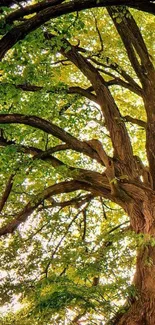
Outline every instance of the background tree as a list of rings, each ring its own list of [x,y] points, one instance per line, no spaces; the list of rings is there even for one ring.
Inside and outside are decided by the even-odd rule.
[[[19,297],[24,307],[19,313],[10,314],[2,318],[1,323],[8,324],[63,324],[65,319],[70,324],[113,324],[122,325],[155,324],[155,241],[154,237],[155,231],[154,211],[155,207],[155,146],[154,142],[155,118],[155,72],[153,64],[154,49],[152,37],[154,26],[154,17],[141,11],[154,13],[154,1],[104,1],[66,1],[50,0],[48,1],[0,1],[2,17],[1,24],[0,57],[4,59],[1,64],[1,113],[0,117],[1,131],[0,137],[1,155],[1,198],[0,202],[1,220],[1,299],[2,304]],[[131,280],[133,265],[137,264],[134,279]],[[129,12],[129,7],[141,10]]]

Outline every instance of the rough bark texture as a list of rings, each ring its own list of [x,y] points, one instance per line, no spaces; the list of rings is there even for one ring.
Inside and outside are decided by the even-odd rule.
[[[0,41],[0,59],[2,59],[9,49],[10,49],[20,40],[24,39],[26,35],[35,30],[43,24],[49,20],[60,16],[65,14],[95,7],[120,6],[126,5],[132,8],[134,8],[155,14],[155,6],[154,2],[145,0],[141,1],[137,0],[138,1],[132,0],[102,0],[98,1],[94,0],[79,0],[66,3],[60,3],[64,1],[56,1],[57,5],[54,5],[54,1],[49,1],[48,8],[46,5],[46,0],[39,4],[43,8],[42,10],[38,9],[37,10],[38,6],[34,5],[30,11],[36,13],[36,15],[15,27],[12,28]],[[13,20],[19,19],[26,15],[26,8],[22,7],[20,13],[20,15],[18,10],[13,13]],[[0,6],[11,6],[16,3],[20,5],[21,1],[13,1],[9,0],[5,1],[3,0],[0,2]],[[6,17],[6,23],[10,18],[11,17]]]
[[[61,150],[71,149],[89,156],[106,168],[103,174],[87,170],[77,169],[70,182],[56,184],[46,189],[36,197],[34,202],[29,202],[17,215],[14,219],[0,229],[0,236],[14,232],[20,224],[26,220],[31,213],[36,210],[41,202],[53,195],[75,191],[81,189],[89,192],[94,196],[100,196],[113,201],[120,205],[129,216],[132,230],[137,234],[143,233],[146,239],[144,244],[138,252],[134,282],[137,294],[127,307],[127,311],[123,316],[120,312],[109,324],[122,325],[155,325],[155,248],[151,241],[155,235],[155,143],[154,139],[155,131],[155,71],[143,39],[134,19],[124,7],[121,13],[121,23],[116,18],[121,11],[119,7],[109,7],[108,11],[123,42],[130,62],[141,84],[142,88],[130,77],[122,71],[122,76],[128,83],[124,84],[122,80],[116,79],[121,84],[143,97],[147,118],[147,122],[137,120],[130,116],[123,120],[121,115],[107,84],[97,68],[85,54],[82,55],[77,46],[73,46],[64,38],[60,53],[79,69],[88,80],[91,85],[88,89],[73,87],[68,89],[68,93],[77,93],[99,104],[104,118],[105,124],[111,138],[113,149],[113,158],[107,155],[101,143],[96,140],[82,142],[59,127],[49,122],[35,116],[27,116],[20,114],[0,114],[0,124],[23,124],[37,128],[60,139],[64,143],[49,152],[42,152],[33,147],[27,148],[23,146],[17,147],[25,153],[30,153],[38,159],[44,159],[55,167],[63,163],[52,156],[52,153]],[[22,10],[36,13],[36,15],[18,26],[12,28],[1,40],[1,58],[15,44],[29,33],[50,19],[71,12],[88,8],[116,5],[118,1],[90,0],[68,2],[64,4],[60,1],[53,0],[48,2],[44,1]],[[146,151],[149,165],[147,170],[143,165],[133,154],[130,138],[125,124],[126,120],[141,125],[146,129]],[[119,3],[144,10],[154,10],[154,1],[126,1],[120,0]],[[2,210],[10,194],[14,174],[9,179],[0,203],[0,209]],[[19,85],[15,87],[28,91],[38,91],[42,88],[34,85]],[[9,16],[8,20],[23,16],[23,11],[19,9]],[[11,142],[1,137],[0,146],[7,146]],[[50,42],[54,35],[45,32],[45,39]],[[14,1],[6,1],[6,6],[11,6]],[[128,177],[122,179],[123,174]],[[111,181],[116,178],[116,183]],[[5,4],[1,0],[0,5]],[[74,169],[69,168],[69,172]]]

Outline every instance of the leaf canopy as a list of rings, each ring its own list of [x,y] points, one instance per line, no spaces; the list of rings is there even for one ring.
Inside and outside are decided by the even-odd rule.
[[[103,324],[116,314],[123,302],[136,294],[131,280],[135,263],[136,248],[141,246],[144,241],[144,236],[131,232],[127,213],[124,208],[123,198],[112,195],[111,188],[121,184],[128,186],[130,175],[118,165],[114,178],[112,169],[106,175],[107,165],[118,162],[119,144],[114,148],[114,141],[102,111],[98,94],[93,85],[92,78],[94,71],[104,80],[103,84],[109,91],[119,110],[120,115],[115,114],[114,120],[119,127],[125,124],[125,141],[131,144],[126,146],[143,165],[147,165],[145,144],[146,114],[144,107],[142,81],[134,68],[118,31],[125,19],[131,21],[133,16],[145,41],[151,61],[154,56],[154,47],[152,33],[155,27],[154,16],[133,9],[129,11],[125,6],[117,7],[112,21],[109,10],[100,6],[98,1],[98,7],[69,13],[46,21],[11,48],[1,63],[0,120],[0,179],[1,199],[0,203],[1,219],[0,233],[1,237],[1,278],[0,294],[2,307],[8,303],[14,304],[16,297],[22,305],[21,310],[1,316],[1,324],[65,324],[78,324],[79,319],[87,324]],[[11,31],[10,17],[22,9],[11,1],[1,2],[3,14],[1,23],[2,33]],[[30,1],[26,4],[17,0],[23,7],[39,5],[42,1]],[[23,25],[37,14],[32,12],[23,16]],[[103,145],[104,162],[95,146]],[[16,18],[13,28],[18,29],[21,23]],[[74,1],[56,1],[68,6]],[[137,65],[142,63],[136,52]],[[154,1],[148,3],[153,6]]]

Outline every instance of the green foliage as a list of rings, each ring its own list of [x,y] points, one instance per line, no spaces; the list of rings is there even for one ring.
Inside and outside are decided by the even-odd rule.
[[[153,238],[146,239],[140,234],[136,236],[125,228],[129,225],[128,218],[122,209],[113,202],[95,195],[95,188],[92,197],[85,201],[85,197],[90,191],[80,190],[58,193],[43,199],[40,193],[50,186],[73,179],[80,181],[81,170],[93,171],[104,174],[105,168],[93,159],[71,147],[64,150],[58,150],[49,154],[48,150],[64,143],[54,135],[24,124],[1,124],[0,128],[3,132],[0,137],[0,192],[4,193],[9,176],[14,175],[12,189],[1,213],[0,221],[2,226],[13,219],[28,206],[34,207],[37,202],[42,199],[36,210],[22,223],[14,233],[4,237],[0,243],[2,281],[0,287],[1,305],[11,309],[10,313],[5,311],[0,320],[2,325],[61,324],[66,320],[68,325],[78,314],[85,318],[87,324],[99,324],[111,318],[128,298],[136,295],[135,289],[131,282],[135,261],[136,249],[149,243],[153,248],[155,242]],[[14,113],[37,116],[55,124],[81,141],[96,139],[100,140],[109,156],[113,155],[112,144],[99,105],[77,92],[71,93],[71,87],[80,87],[86,90],[91,84],[76,67],[62,56],[61,47],[67,55],[71,48],[64,43],[64,38],[71,42],[90,62],[97,58],[106,84],[114,79],[118,79],[123,68],[137,83],[136,76],[121,40],[106,10],[99,8],[59,17],[50,21],[28,35],[12,49],[1,64],[0,107],[1,114]],[[146,117],[141,97],[128,89],[116,84],[109,87],[122,116],[128,115],[145,121]],[[144,129],[129,122],[127,126],[134,153],[146,163]],[[152,18],[144,14],[132,11],[137,22],[143,21],[142,31],[152,57],[154,52],[149,25],[153,31],[154,23]],[[110,180],[110,184],[115,185],[119,182],[128,181],[128,176],[124,173]],[[23,307],[18,311],[10,307],[16,296]],[[114,17],[119,25],[122,21],[124,13],[123,9]],[[15,9],[3,7],[3,17]],[[0,27],[2,31],[9,30],[10,26],[5,25],[2,19]],[[45,32],[55,35],[49,42],[45,37]],[[37,91],[27,89],[31,86],[38,87]],[[52,164],[52,156],[57,160],[57,165]],[[41,153],[46,153],[46,159],[42,159]],[[101,52],[101,37],[104,47]],[[100,187],[102,192],[103,185],[101,181]],[[113,67],[113,75],[111,75],[111,67]],[[35,4],[40,1],[30,1]],[[92,89],[91,95],[96,95]],[[95,284],[96,279],[100,280]]]

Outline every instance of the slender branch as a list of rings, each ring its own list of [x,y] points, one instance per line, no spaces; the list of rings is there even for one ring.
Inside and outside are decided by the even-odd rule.
[[[61,202],[56,201],[52,198],[52,207],[60,207],[62,208],[73,205],[76,207],[74,208],[79,208],[85,203],[93,199],[94,197],[94,195],[90,194],[85,194],[87,195],[77,196],[70,200]],[[51,198],[49,199],[50,201],[51,199]]]
[[[103,164],[100,158],[92,148],[85,142],[79,140],[62,129],[54,124],[50,122],[36,116],[32,116],[28,115],[28,116],[21,114],[1,114],[0,117],[0,123],[3,124],[13,124],[11,123],[23,124],[31,126],[40,129],[45,132],[51,134],[56,137],[63,141],[70,146],[70,148],[79,152],[84,153],[92,158],[97,160],[97,161],[103,165]]]
[[[105,211],[103,199],[104,198],[100,197],[101,207],[102,207],[103,215],[105,219],[106,220],[107,220],[107,216]],[[106,205],[105,204],[105,206],[106,206]]]
[[[6,203],[9,196],[10,195],[13,184],[13,181],[15,174],[11,174],[6,185],[4,192],[2,195],[2,197],[0,201],[0,212],[2,211],[4,206]]]
[[[125,124],[120,122],[121,120],[121,116],[118,108],[103,78],[99,73],[95,67],[77,50],[76,46],[71,45],[67,40],[63,39],[63,45],[60,50],[61,54],[62,54],[67,58],[76,66],[80,69],[80,70],[87,78],[91,83],[96,93],[98,101],[102,110],[105,119],[105,123],[110,134],[110,135],[115,153],[115,155],[125,162],[126,159],[126,167],[128,164],[129,170],[125,172],[132,174],[133,170],[132,165],[133,159],[133,155],[131,143]],[[54,35],[45,32],[45,38],[49,40],[53,39]],[[66,45],[70,49],[66,52]],[[115,139],[117,135],[117,140]]]
[[[45,151],[41,151],[39,148],[40,153],[39,151],[34,157],[36,159],[44,159],[48,157],[53,153],[63,151],[68,149],[72,149],[71,148],[69,145],[65,144],[60,144],[62,145],[58,145],[48,149]]]
[[[74,94],[78,94],[82,96],[87,98],[88,99],[97,103],[98,103],[97,98],[93,93],[92,95],[91,91],[93,91],[93,89],[89,87],[90,88],[84,89],[78,86],[72,86],[64,89],[56,88],[52,87],[54,88],[47,90],[47,93],[61,93]],[[20,89],[24,91],[36,92],[42,90],[44,90],[44,87],[42,86],[38,86],[25,83],[26,84],[22,84],[14,85],[17,89]],[[3,84],[4,83],[0,84],[3,85]]]
[[[67,193],[79,190],[89,191],[94,196],[101,196],[111,200],[117,203],[125,209],[127,209],[123,198],[116,197],[112,195],[110,190],[110,186],[105,175],[97,173],[92,171],[79,169],[79,173],[73,176],[75,180],[58,183],[51,186],[47,188],[43,191],[34,197],[33,201],[28,202],[26,206],[21,210],[13,220],[9,222],[5,225],[0,228],[0,236],[5,235],[9,233],[13,233],[21,223],[26,221],[28,217],[32,214],[43,201],[55,195],[63,193]],[[128,188],[129,184],[123,184],[124,188]],[[133,196],[135,193],[133,190]],[[137,193],[137,188],[135,190]],[[133,189],[133,184],[132,187]]]
[[[120,78],[116,77],[116,78],[107,82],[107,85],[110,86],[114,85],[118,85],[131,91],[136,94],[140,96],[142,96],[142,92],[141,89],[136,88],[131,85],[131,84],[126,82]],[[105,71],[104,73],[106,73]]]
[[[62,193],[67,193],[81,189],[85,189],[85,185],[81,182],[75,181],[71,181],[69,182],[64,182],[57,184],[51,186],[47,188],[41,193],[36,196],[34,201],[30,202],[25,206],[23,210],[21,210],[13,220],[9,222],[5,225],[0,228],[0,236],[5,235],[9,233],[13,233],[21,223],[27,220],[28,216],[34,212],[36,208],[40,205],[42,201],[54,195]]]
[[[127,224],[129,224],[129,221],[126,221],[114,227],[110,230],[109,230],[107,234],[109,234],[113,232],[118,229]]]
[[[16,147],[17,152],[21,152],[25,154],[29,154],[33,156],[33,159],[40,159],[47,162],[51,163],[51,165],[55,168],[59,166],[64,165],[64,163],[55,157],[51,156],[52,153],[57,152],[63,150],[70,149],[70,147],[68,145],[64,144],[57,146],[56,146],[45,151],[42,151],[42,150],[35,147],[29,147],[22,145],[18,144],[14,141],[10,140],[8,141],[5,139],[0,137],[0,147],[4,147],[8,146],[13,145]]]
[[[118,0],[103,0],[98,1],[94,0],[83,0],[81,3],[81,0],[77,0],[75,1],[71,1],[67,2],[54,6],[49,7],[44,9],[40,11],[34,16],[28,19],[24,22],[12,28],[0,41],[0,59],[2,59],[9,49],[10,49],[20,40],[24,39],[26,35],[35,30],[48,21],[53,18],[59,17],[68,13],[76,12],[95,7],[103,7],[120,5],[120,6],[124,5],[128,5],[131,7],[143,10],[150,12],[150,11],[155,15],[155,5],[152,1],[145,0],[137,0],[135,4],[135,0]],[[6,1],[2,0],[0,2],[0,6],[10,6],[15,2],[8,0]],[[146,1],[149,3],[146,7]]]
[[[86,206],[85,206],[77,212],[77,214],[73,217],[71,221],[67,227],[67,228],[63,235],[59,241],[51,255],[49,262],[47,264],[45,269],[43,273],[47,274],[46,275],[47,278],[47,276],[48,270],[50,266],[51,262],[51,261],[57,252],[65,238],[66,238],[67,235],[69,230],[74,222],[83,211],[88,207],[89,203],[88,202]]]
[[[97,19],[95,16],[96,15],[93,15],[95,20],[95,27],[99,38],[101,49],[100,47],[99,53],[103,52],[104,49],[103,40],[98,26]]]
[[[84,242],[86,235],[86,231],[87,223],[86,212],[86,208],[85,208],[82,213],[83,215],[83,232],[82,239]]]
[[[121,117],[125,120],[123,121],[130,122],[139,126],[145,129],[146,129],[146,124],[147,126],[146,122],[143,121],[132,117],[128,115]]]
[[[139,95],[140,97],[143,94],[142,89],[129,74],[116,63],[117,62],[110,63],[110,59],[108,58],[106,58],[109,63],[105,64],[91,57],[88,57],[90,60],[99,66],[100,66],[106,69],[103,69],[99,68],[99,72],[100,71],[109,76],[111,76],[117,83],[117,79],[119,83],[120,82],[120,85],[122,85],[121,83],[123,83],[125,81],[123,80],[112,73],[107,70],[110,70],[115,71],[127,81],[123,86],[127,88],[126,85],[128,85],[128,88],[132,91]],[[111,82],[110,80],[109,83]]]
[[[47,199],[50,201],[52,201],[52,205],[48,206],[45,206],[40,208],[39,207],[37,211],[41,211],[47,209],[56,207],[60,207],[59,211],[63,209],[65,207],[73,205],[78,209],[84,204],[88,202],[94,198],[94,196],[90,194],[86,194],[88,195],[78,196],[77,196],[72,199],[67,201],[59,202],[56,201],[52,198]],[[50,221],[49,221],[45,223],[31,235],[25,240],[28,241],[32,239],[35,235],[41,232],[44,227],[48,226],[48,225]]]

